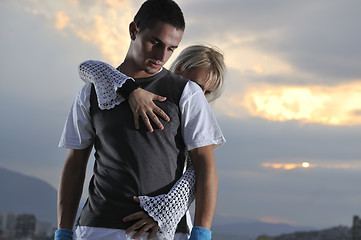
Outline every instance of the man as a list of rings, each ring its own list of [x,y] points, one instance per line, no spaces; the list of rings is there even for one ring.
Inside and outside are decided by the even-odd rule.
[[[134,230],[134,226],[139,223],[139,231],[144,232],[151,229],[149,236],[154,236],[158,226],[146,221],[140,223],[135,221],[123,221],[128,216],[141,211],[139,204],[133,201],[133,196],[145,195],[152,196],[167,193],[181,175],[184,166],[185,150],[189,151],[197,176],[197,186],[196,209],[192,236],[195,240],[199,235],[206,235],[210,240],[210,229],[215,210],[218,181],[213,152],[213,144],[223,144],[224,140],[200,88],[162,68],[179,44],[182,38],[185,25],[182,12],[176,3],[171,0],[147,0],[141,7],[129,27],[131,42],[125,60],[117,69],[126,75],[132,77],[140,88],[128,81],[126,97],[145,89],[158,95],[165,96],[168,100],[157,103],[170,117],[170,121],[162,123],[164,130],[156,129],[152,132],[147,132],[144,124],[138,131],[133,127],[133,114],[127,101],[123,102],[110,110],[101,110],[98,106],[96,93],[91,84],[86,84],[77,96],[68,119],[59,145],[69,149],[63,169],[58,196],[58,228],[55,239],[70,239],[83,186],[88,159],[93,146],[96,152],[95,157],[94,173],[89,186],[89,196],[77,224],[76,239],[126,239],[129,229]],[[180,239],[186,239],[187,226],[184,219],[179,222],[176,237]]]

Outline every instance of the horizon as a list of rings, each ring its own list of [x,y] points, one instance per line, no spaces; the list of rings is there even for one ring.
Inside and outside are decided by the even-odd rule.
[[[355,215],[351,218],[353,219],[353,224],[349,225],[338,224],[338,225],[319,228],[314,227],[310,225],[306,226],[297,226],[284,223],[269,223],[261,221],[247,221],[239,219],[232,221],[227,220],[222,222],[216,215],[212,228],[212,231],[215,239],[226,237],[241,237],[241,239],[251,239],[262,236],[273,236],[273,237],[290,234],[299,233],[303,233],[305,234],[318,232],[320,233],[342,228],[339,234],[344,233],[344,229],[347,229],[351,235],[352,234],[352,230],[355,225],[355,221],[360,221],[359,216]],[[20,216],[34,216],[36,221],[36,226],[34,232],[40,234],[35,236],[51,236],[50,234],[56,226],[54,223],[55,215],[53,221],[39,217],[38,212],[40,210],[35,207],[31,207],[30,210],[24,210],[18,211],[14,209],[4,211],[4,208],[0,212],[0,222],[4,216],[6,220],[9,216],[9,215],[16,219]],[[0,166],[0,170],[3,171],[11,173],[13,178],[21,175],[23,179],[21,181],[25,188],[38,188],[33,184],[28,186],[26,185],[30,182],[29,179],[33,179],[38,183],[47,184],[55,194],[57,190],[48,183],[35,176],[28,175],[4,168]],[[0,234],[2,230],[7,231],[12,231],[7,228],[3,228],[4,224],[0,228]],[[6,200],[6,188],[1,197]],[[1,183],[8,182],[5,177]],[[18,194],[23,194],[23,192],[19,190]],[[0,189],[4,189],[3,188],[0,183]],[[47,211],[47,207],[43,210]],[[12,201],[15,199],[9,199]],[[222,217],[226,219],[228,217]],[[16,225],[14,221],[14,226]]]

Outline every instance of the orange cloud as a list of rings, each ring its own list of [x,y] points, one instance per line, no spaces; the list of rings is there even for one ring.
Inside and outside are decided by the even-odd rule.
[[[281,223],[293,225],[294,223],[293,221],[286,219],[284,219],[272,216],[264,216],[260,218],[260,221],[263,222],[277,224]]]
[[[129,43],[128,25],[132,21],[133,7],[131,1],[121,1],[107,0],[102,4],[98,4],[90,10],[94,13],[90,16],[83,16],[79,17],[72,22],[72,29],[75,34],[85,41],[92,43],[100,49],[107,60],[108,61],[113,64],[119,64],[123,59],[126,53]]]
[[[264,167],[278,169],[290,170],[293,169],[300,167],[302,167],[302,164],[292,163],[263,163],[262,166]]]
[[[65,12],[61,11],[57,11],[55,14],[55,25],[56,29],[60,30],[64,29],[67,25],[70,19],[70,18]]]
[[[289,170],[297,168],[318,168],[337,169],[361,169],[361,163],[358,162],[360,161],[354,161],[354,163],[345,163],[337,164],[339,163],[329,164],[319,164],[313,163],[306,167],[304,167],[302,162],[298,163],[263,163],[262,166],[266,168],[278,169]]]
[[[270,85],[251,88],[245,92],[244,96],[238,95],[228,95],[221,100],[227,102],[228,108],[221,109],[229,116],[234,117],[244,117],[244,110],[242,116],[238,113],[242,112],[236,110],[242,108],[247,110],[250,115],[256,116],[275,121],[298,120],[304,122],[309,122],[333,125],[350,125],[361,124],[361,82],[355,82],[329,87],[311,86],[274,86]]]
[[[114,22],[120,22],[121,25],[123,21],[123,28],[121,28],[117,25],[113,24],[107,19],[102,16],[96,15],[93,19],[93,24],[85,30],[80,28],[74,29],[75,33],[85,41],[90,42],[99,47],[104,55],[111,63],[116,64],[120,63],[122,59],[125,55],[127,49],[129,45],[129,40],[127,28],[128,24],[124,18],[121,21],[120,19],[116,20],[114,18]]]
[[[257,64],[253,66],[253,70],[258,73],[263,73],[264,72],[264,68],[261,64]]]
[[[25,11],[29,13],[41,15],[52,21],[56,30],[61,31],[67,28],[67,34],[73,34],[79,37],[84,41],[89,42],[101,50],[106,60],[113,64],[117,64],[122,61],[128,47],[129,43],[128,25],[132,21],[135,11],[133,6],[135,3],[129,0],[111,0],[99,1],[95,3],[87,3],[75,0],[67,0],[65,1],[58,1],[45,3],[37,1],[30,2],[31,7],[26,7]]]

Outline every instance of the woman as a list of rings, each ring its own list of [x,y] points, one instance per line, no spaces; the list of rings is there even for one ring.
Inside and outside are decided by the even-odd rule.
[[[135,127],[139,129],[139,116],[141,116],[148,129],[153,132],[153,128],[149,121],[149,117],[161,130],[163,127],[156,114],[169,121],[168,116],[158,107],[153,102],[153,100],[162,101],[166,99],[142,89],[138,89],[133,79],[129,78],[107,64],[99,61],[86,61],[80,65],[79,69],[80,75],[83,81],[93,83],[98,97],[98,104],[101,109],[110,109],[123,101],[127,98],[130,106],[134,114]],[[123,221],[138,220],[145,223],[140,227],[144,230],[152,228],[152,232],[147,237],[151,238],[157,234],[158,240],[159,239],[172,239],[179,221],[187,211],[195,196],[195,173],[190,161],[188,161],[186,172],[183,175],[168,193],[163,195],[152,197],[143,196],[135,197],[135,201],[139,202],[141,206],[149,215],[139,212],[126,217]],[[224,84],[225,66],[223,56],[220,51],[213,47],[202,45],[195,45],[186,48],[179,55],[170,67],[171,71],[195,82],[201,87],[208,101],[211,102],[220,96]],[[135,224],[126,231],[131,232],[140,226]],[[145,231],[140,231],[132,236],[135,238],[140,237]],[[160,230],[158,234],[157,233],[158,226]]]

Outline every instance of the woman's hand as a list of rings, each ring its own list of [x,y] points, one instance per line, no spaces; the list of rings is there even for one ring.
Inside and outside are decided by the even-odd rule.
[[[134,220],[139,220],[125,231],[128,234],[136,230],[137,229],[141,229],[137,231],[137,233],[132,237],[135,239],[146,233],[150,228],[152,230],[148,236],[148,240],[149,239],[153,238],[156,234],[159,228],[157,222],[156,222],[143,211],[140,211],[123,218],[123,221],[126,222]],[[134,201],[135,201],[139,204],[139,198],[137,197],[133,197]]]
[[[152,93],[141,88],[138,88],[132,92],[129,96],[128,100],[130,107],[133,112],[135,128],[139,130],[139,119],[141,116],[147,128],[151,132],[153,132],[153,128],[150,122],[149,118],[154,122],[159,129],[163,130],[164,128],[162,124],[159,120],[157,114],[169,123],[170,119],[166,113],[162,109],[155,105],[153,101],[159,101],[161,102],[166,100],[166,98]]]

